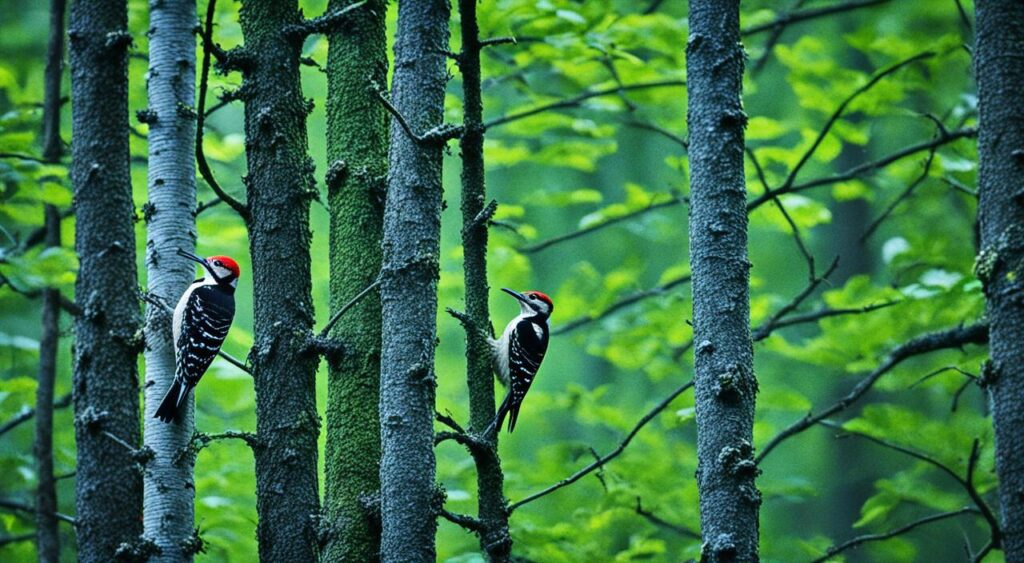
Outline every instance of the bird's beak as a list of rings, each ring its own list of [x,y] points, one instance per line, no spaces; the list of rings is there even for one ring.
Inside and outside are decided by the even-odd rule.
[[[205,267],[203,268],[208,270],[209,266],[206,260],[189,252],[183,250],[179,248],[177,252],[178,255],[189,259],[194,261]]]
[[[514,297],[521,302],[529,304],[528,298],[523,294],[508,288],[501,288],[501,290],[505,292]]]

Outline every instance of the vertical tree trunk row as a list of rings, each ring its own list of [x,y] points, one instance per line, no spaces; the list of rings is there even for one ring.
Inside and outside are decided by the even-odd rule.
[[[489,313],[489,290],[487,271],[488,218],[482,216],[486,203],[486,190],[483,146],[484,136],[480,54],[481,49],[476,11],[477,0],[459,0],[462,46],[459,61],[462,76],[464,124],[460,144],[462,160],[462,186],[461,201],[466,313],[480,329],[487,330],[491,325]],[[503,493],[503,475],[498,456],[496,433],[494,449],[489,451],[473,450],[477,471],[478,517],[483,525],[480,535],[481,547],[492,561],[508,561],[512,543],[509,535],[507,502]],[[467,381],[470,403],[470,428],[478,433],[486,429],[495,417],[495,394],[492,352],[486,338],[479,331],[468,329],[466,335]]]
[[[136,362],[142,343],[135,257],[134,214],[129,163],[128,89],[127,56],[131,38],[127,31],[127,8],[125,0],[77,0],[72,4],[69,24],[73,136],[71,173],[76,215],[75,248],[80,261],[75,299],[82,311],[75,323],[73,390],[77,452],[76,480],[78,557],[81,561],[113,561],[119,549],[136,542],[142,530],[142,478],[136,455],[139,442],[139,383]]]
[[[1024,182],[1024,109],[1020,95],[1024,90],[1024,4],[1019,0],[978,0],[977,5],[977,33],[974,53],[979,94],[979,215],[982,249],[976,264],[977,273],[984,285],[990,329],[990,360],[983,375],[989,389],[996,436],[996,466],[1002,515],[1003,547],[1007,561],[1024,561],[1024,402],[1024,300],[1021,296],[1024,277],[1024,202],[1021,198]]]
[[[148,156],[148,203],[144,216],[147,222],[146,266],[149,292],[173,307],[195,277],[195,263],[176,255],[176,249],[194,251],[196,239],[195,217],[196,197],[194,146],[196,121],[194,113],[188,111],[195,103],[196,44],[194,31],[197,16],[195,0],[164,0],[150,2],[148,90],[149,113]],[[172,340],[171,316],[161,307],[151,305],[147,307],[146,322],[144,443],[154,452],[144,476],[144,533],[160,550],[154,561],[190,561],[192,557],[195,488],[193,482],[193,456],[185,455],[193,434],[194,392],[188,397],[180,423],[167,424],[153,417],[175,375],[175,344]]]
[[[690,0],[687,60],[689,154],[691,178],[690,224],[690,258],[693,280],[693,318],[695,349],[695,388],[698,459],[697,482],[699,491],[704,558],[709,561],[756,561],[758,557],[758,513],[761,498],[754,481],[757,471],[752,455],[752,435],[756,389],[749,324],[749,262],[747,258],[747,222],[743,160],[745,116],[741,100],[744,55],[739,37],[739,0]]]
[[[245,180],[250,211],[249,233],[254,293],[254,345],[249,355],[255,384],[258,446],[254,450],[256,470],[259,551],[261,561],[310,562],[317,558],[316,520],[319,510],[317,463],[318,416],[315,398],[315,376],[318,359],[309,346],[314,318],[311,290],[309,209],[311,200],[317,196],[313,178],[314,164],[308,155],[306,120],[313,104],[302,96],[299,70],[300,42],[287,39],[284,28],[302,22],[296,1],[244,0],[240,10],[240,21],[249,62],[244,71],[246,148],[249,173]]]
[[[436,385],[434,364],[440,236],[442,145],[415,141],[393,118],[391,126],[388,185],[384,220],[381,286],[383,337],[380,402],[382,456],[380,469],[382,526],[381,557],[384,562],[426,562],[435,560],[436,516],[442,499],[436,487],[433,430]],[[392,103],[416,132],[425,132],[441,124],[444,106],[450,6],[447,0],[402,0],[399,4],[398,26],[394,52],[394,73],[391,92]]]
[[[376,280],[381,267],[381,244],[388,150],[387,112],[373,93],[387,82],[386,2],[374,0],[353,12],[346,30],[329,34],[327,111],[328,201],[330,212],[330,298],[332,314]],[[338,358],[328,356],[328,402],[326,412],[325,484],[324,499],[325,542],[322,558],[327,561],[371,561],[380,556],[380,525],[366,507],[379,492],[380,427],[379,394],[381,355],[381,305],[376,293],[367,296],[342,316],[329,335],[344,344],[344,352]],[[349,0],[332,0],[327,11],[334,13],[353,3]]]

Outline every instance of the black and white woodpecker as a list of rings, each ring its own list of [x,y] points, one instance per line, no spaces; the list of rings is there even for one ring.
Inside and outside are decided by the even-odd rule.
[[[489,339],[494,354],[495,370],[500,380],[508,389],[507,395],[499,408],[494,421],[485,432],[485,436],[491,436],[502,424],[508,414],[508,431],[513,432],[522,403],[537,373],[547,351],[549,336],[548,320],[553,310],[553,303],[546,294],[536,291],[527,291],[522,293],[506,288],[501,289],[516,298],[520,305],[520,314],[510,321],[499,339]]]
[[[188,394],[198,383],[218,353],[232,323],[235,310],[234,294],[240,274],[239,265],[228,256],[212,256],[205,259],[179,249],[177,254],[201,264],[206,274],[203,278],[195,281],[183,294],[173,312],[172,329],[175,346],[176,368],[174,381],[166,393],[154,417],[166,422],[179,422]]]

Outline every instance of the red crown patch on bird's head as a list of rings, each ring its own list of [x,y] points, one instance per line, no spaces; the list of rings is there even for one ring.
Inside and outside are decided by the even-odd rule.
[[[537,291],[527,291],[523,293],[526,295],[534,295],[539,299],[547,303],[548,307],[553,309],[553,303],[549,296],[541,292]]]
[[[229,270],[234,276],[236,278],[240,277],[240,269],[237,263],[231,258],[227,256],[211,256],[207,258],[207,263],[212,267],[220,267]]]

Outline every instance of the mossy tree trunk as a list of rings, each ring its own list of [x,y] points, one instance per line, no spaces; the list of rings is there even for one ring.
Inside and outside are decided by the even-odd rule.
[[[377,279],[381,265],[381,244],[388,150],[387,112],[373,93],[387,83],[386,1],[374,0],[354,12],[347,30],[330,34],[327,68],[327,156],[330,164],[326,179],[330,212],[330,290],[332,315]],[[329,377],[327,390],[324,511],[324,560],[362,562],[377,559],[380,549],[380,523],[366,508],[379,493],[380,426],[379,397],[381,346],[381,305],[376,291],[346,311],[328,335],[344,344],[344,353],[336,358],[328,356]],[[336,12],[355,2],[350,0],[331,0],[327,12]]]

